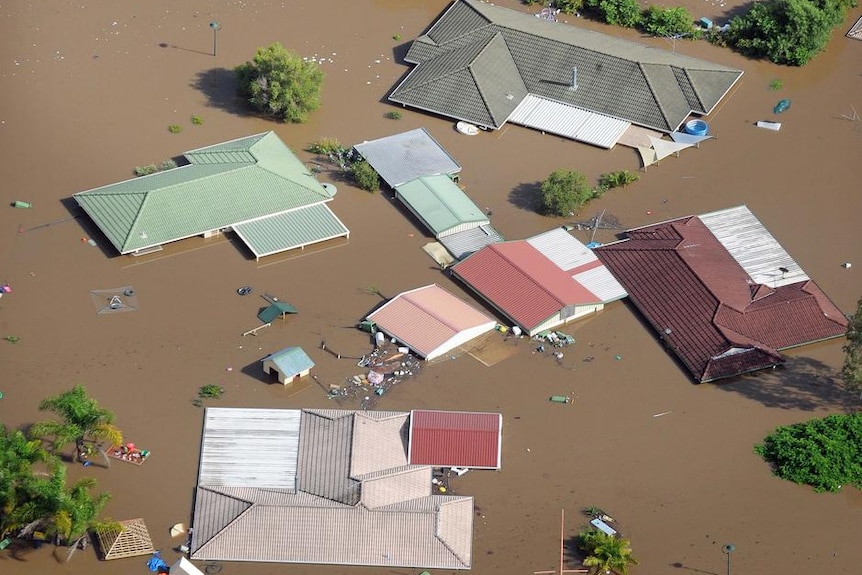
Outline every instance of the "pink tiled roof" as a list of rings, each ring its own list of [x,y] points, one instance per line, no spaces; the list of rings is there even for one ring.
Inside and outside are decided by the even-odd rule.
[[[632,302],[657,332],[662,340],[699,382],[717,380],[783,363],[780,350],[845,335],[848,320],[813,281],[807,280],[774,288],[754,283],[728,251],[697,217],[687,217],[626,232],[627,240],[598,247],[595,252],[625,288]]]
[[[411,464],[428,465],[439,467],[465,467],[498,469],[500,465],[500,451],[502,415],[493,413],[481,413],[415,410],[411,413],[409,444],[409,459]]]
[[[452,272],[520,325],[529,330],[537,326],[567,306],[601,303],[600,299],[578,282],[525,240],[490,244],[454,266]]]
[[[461,332],[485,326],[490,330],[495,323],[494,319],[474,308],[436,284],[433,284],[399,294],[367,317],[384,330],[409,346],[419,354],[426,357]]]

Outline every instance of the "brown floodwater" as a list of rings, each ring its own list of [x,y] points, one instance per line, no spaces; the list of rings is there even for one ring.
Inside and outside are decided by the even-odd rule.
[[[401,121],[386,120],[386,94],[409,69],[400,61],[408,45],[448,4],[444,1],[357,0],[352,2],[270,1],[20,2],[0,6],[0,122],[2,198],[0,209],[0,281],[9,281],[15,291],[0,301],[0,336],[20,336],[19,344],[0,341],[0,421],[15,428],[39,420],[38,401],[79,383],[114,413],[128,440],[153,452],[144,466],[70,467],[70,478],[92,475],[113,496],[105,514],[116,519],[144,517],[156,546],[170,563],[179,556],[168,531],[175,522],[190,522],[203,411],[192,403],[201,385],[218,383],[227,390],[216,406],[332,407],[324,388],[358,372],[355,362],[322,352],[320,341],[348,357],[368,352],[370,340],[352,327],[381,300],[368,289],[374,285],[387,297],[434,281],[473,302],[420,248],[431,238],[383,193],[362,193],[329,169],[321,175],[340,189],[331,207],[351,230],[350,240],[257,262],[229,239],[191,240],[146,258],[121,257],[82,241],[99,235],[70,211],[72,193],[129,178],[135,166],[160,162],[186,150],[272,129],[305,161],[307,144],[331,136],[348,145],[423,126],[464,166],[461,181],[478,206],[492,209],[494,226],[514,240],[570,221],[539,216],[529,208],[540,180],[557,168],[578,169],[593,179],[605,171],[641,168],[638,154],[628,147],[601,150],[515,126],[473,137],[459,135],[451,121],[404,109]],[[794,350],[786,368],[713,385],[693,385],[627,305],[618,302],[568,330],[578,339],[559,362],[520,339],[507,359],[489,367],[466,355],[431,365],[381,398],[377,407],[499,411],[505,416],[502,471],[469,473],[454,483],[455,492],[476,497],[473,572],[519,574],[554,569],[559,560],[560,510],[565,509],[567,539],[586,524],[581,509],[595,504],[615,516],[641,562],[633,574],[721,574],[727,567],[722,545],[734,543],[733,567],[738,573],[857,572],[862,559],[858,543],[862,497],[857,489],[825,495],[779,480],[751,450],[773,427],[856,407],[834,385],[843,358],[840,340]],[[716,138],[649,168],[635,184],[594,201],[572,220],[590,219],[603,210],[626,228],[745,203],[840,308],[850,313],[862,293],[859,176],[862,122],[849,120],[862,106],[862,43],[843,36],[859,12],[854,10],[819,57],[800,70],[756,62],[703,42],[677,41],[676,51],[743,69],[741,82],[708,121]],[[304,125],[283,125],[250,116],[236,103],[231,69],[274,40],[321,62],[326,75],[321,109]],[[146,557],[101,562],[90,549],[59,565],[48,548],[0,553],[0,571],[8,575],[58,572],[78,575],[144,572]],[[265,383],[257,367],[262,356],[289,345],[301,345],[314,358],[319,381],[297,391]],[[222,573],[234,575],[369,573],[408,574],[419,570],[226,563]],[[131,313],[98,315],[89,290],[134,285],[140,309]],[[247,338],[265,291],[295,305],[301,313]],[[721,20],[740,3],[685,1],[693,15]],[[793,100],[778,133],[754,127],[782,97]],[[669,43],[579,20],[581,24],[665,48]],[[576,398],[569,406],[547,401],[557,393]],[[215,57],[210,20],[221,22]],[[30,210],[9,207],[16,199],[33,203]],[[255,294],[240,298],[235,289],[252,285]],[[609,242],[615,232],[601,229],[595,239]],[[169,123],[184,126],[180,134],[168,133]],[[194,113],[205,121],[198,127],[188,121]],[[528,10],[513,0],[498,4]]]

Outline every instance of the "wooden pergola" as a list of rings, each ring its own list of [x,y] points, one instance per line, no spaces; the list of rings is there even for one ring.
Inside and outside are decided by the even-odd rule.
[[[118,522],[116,527],[98,530],[95,534],[104,560],[109,560],[151,554],[155,551],[149,534],[143,519],[138,518]]]

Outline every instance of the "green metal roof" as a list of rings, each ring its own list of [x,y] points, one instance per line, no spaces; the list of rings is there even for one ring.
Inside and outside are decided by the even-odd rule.
[[[316,204],[235,225],[233,229],[258,258],[288,250],[339,237],[349,237],[349,231],[326,204]]]
[[[292,377],[314,367],[314,361],[299,347],[289,347],[272,354],[263,359],[264,362],[268,360],[273,362],[281,373],[288,377]]]
[[[406,205],[427,225],[436,236],[464,224],[475,223],[479,224],[488,222],[488,218],[464,192],[447,175],[436,175],[417,178],[396,188],[397,194]]]
[[[285,302],[276,301],[259,312],[258,317],[263,323],[270,323],[280,316],[287,314],[295,314],[299,312],[295,307],[290,304]]]
[[[235,225],[245,221],[330,200],[331,196],[275,133],[271,131],[191,151],[184,154],[189,164],[177,168],[74,194],[75,199],[121,254],[125,254]]]

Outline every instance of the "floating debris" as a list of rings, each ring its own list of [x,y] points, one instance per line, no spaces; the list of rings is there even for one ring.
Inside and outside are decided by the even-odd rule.
[[[359,359],[357,366],[368,370],[346,378],[344,385],[338,386],[331,386],[328,395],[329,399],[348,398],[359,399],[361,408],[366,410],[371,408],[377,400],[396,384],[416,375],[420,372],[422,364],[421,360],[407,351],[400,351],[407,348],[398,348],[393,344],[387,343],[378,346],[368,354]]]

